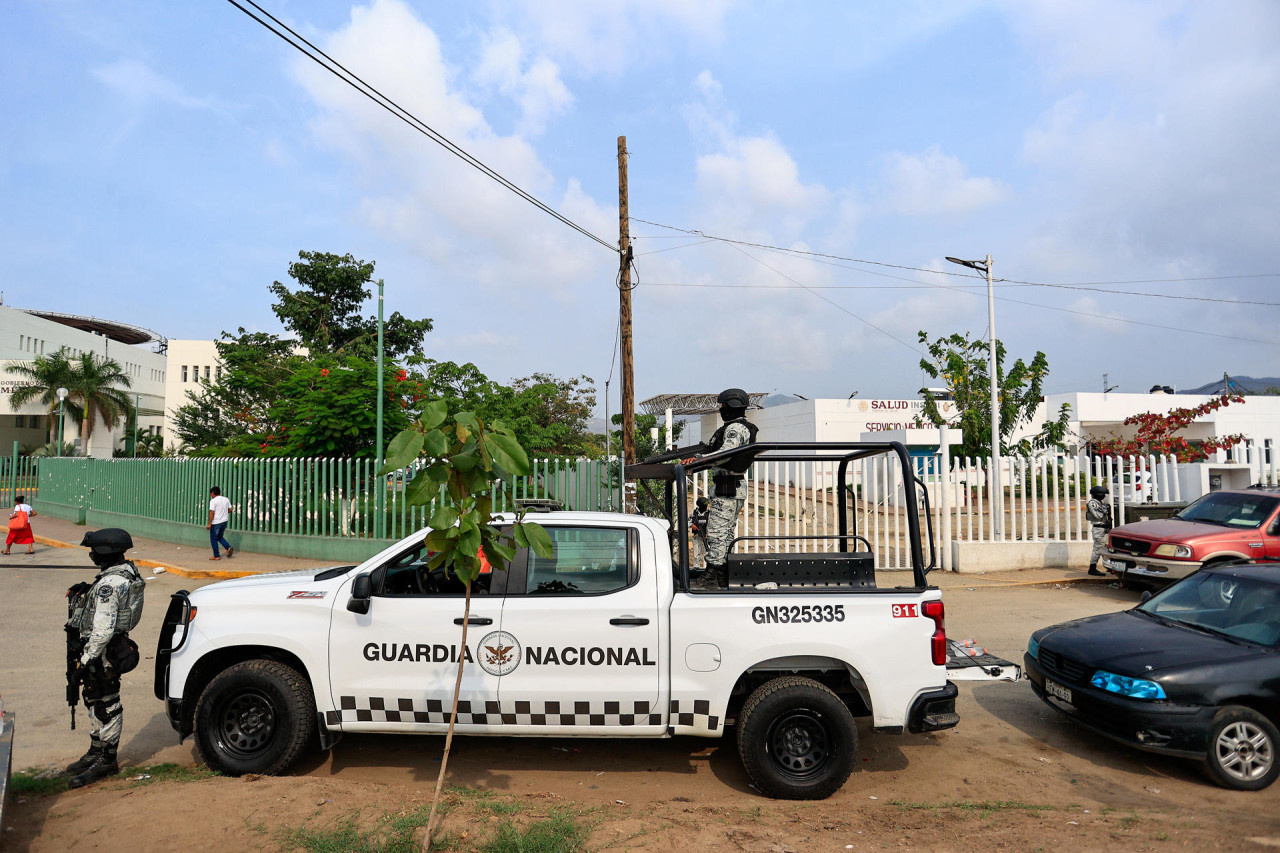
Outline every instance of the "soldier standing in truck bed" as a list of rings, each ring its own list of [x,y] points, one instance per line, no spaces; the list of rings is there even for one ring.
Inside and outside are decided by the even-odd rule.
[[[707,570],[693,585],[700,589],[719,589],[727,585],[726,563],[729,546],[733,539],[738,516],[745,502],[746,495],[745,474],[750,465],[750,459],[711,468],[713,486],[707,525]],[[703,456],[753,443],[759,428],[745,419],[749,398],[743,389],[732,388],[724,391],[718,396],[722,425],[705,445]]]

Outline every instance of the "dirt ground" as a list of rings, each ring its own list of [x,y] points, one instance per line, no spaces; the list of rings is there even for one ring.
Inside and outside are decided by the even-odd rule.
[[[936,735],[890,736],[861,729],[859,768],[840,792],[824,802],[773,802],[755,793],[740,765],[732,742],[683,738],[661,741],[458,738],[449,764],[450,810],[443,824],[453,850],[477,850],[502,820],[522,821],[566,811],[591,828],[587,850],[744,851],[751,853],[900,849],[943,851],[1033,850],[1263,850],[1280,847],[1280,785],[1259,793],[1230,792],[1207,783],[1194,764],[1130,750],[1080,729],[1038,701],[1026,683],[961,685],[959,727]],[[443,738],[347,735],[331,754],[315,753],[288,777],[129,782],[129,773],[87,789],[47,796],[20,795],[7,808],[0,848],[6,851],[218,850],[222,853],[292,849],[290,831],[333,829],[348,821],[367,827],[427,804],[439,766]],[[968,588],[961,583],[946,589],[948,630],[955,637],[977,636],[992,652],[1019,661],[1029,630],[1065,619],[1132,606],[1134,594],[1102,587]],[[182,763],[196,764],[188,742]]]

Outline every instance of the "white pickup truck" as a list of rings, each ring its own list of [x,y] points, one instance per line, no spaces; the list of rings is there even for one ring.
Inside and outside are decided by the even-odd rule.
[[[229,775],[282,772],[315,740],[327,750],[343,732],[442,733],[447,729],[459,655],[465,660],[455,731],[471,735],[664,738],[683,734],[717,739],[733,728],[743,764],[762,793],[775,798],[820,799],[841,788],[856,764],[858,717],[869,717],[874,731],[919,733],[956,726],[954,678],[1017,680],[1019,667],[1000,660],[949,670],[941,592],[927,583],[915,504],[907,502],[914,570],[893,573],[907,586],[877,587],[871,545],[841,518],[836,552],[731,554],[727,590],[690,590],[686,474],[715,464],[710,456],[691,464],[635,466],[627,473],[665,483],[670,520],[618,513],[542,511],[525,517],[546,527],[555,547],[550,559],[520,550],[508,571],[484,574],[474,587],[467,642],[461,647],[462,587],[455,579],[428,568],[423,532],[407,538],[358,566],[264,575],[218,583],[173,597],[160,634],[155,687],[180,738],[194,733],[207,764]],[[848,460],[889,453],[911,472],[900,444],[819,445],[751,445],[744,451],[759,459],[821,458]]]

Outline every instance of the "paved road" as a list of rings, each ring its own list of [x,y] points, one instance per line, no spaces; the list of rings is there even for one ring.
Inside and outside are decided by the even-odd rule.
[[[19,769],[68,762],[82,754],[88,743],[88,726],[83,705],[77,709],[77,731],[69,730],[69,710],[65,702],[65,647],[62,627],[66,617],[65,589],[76,582],[92,580],[96,572],[85,550],[38,545],[35,556],[13,554],[0,557],[0,689],[7,709],[17,714],[18,728],[15,739],[13,767]],[[130,763],[191,760],[191,741],[181,748],[152,690],[155,642],[170,593],[180,589],[193,589],[210,581],[181,578],[144,569],[147,580],[146,599],[142,622],[132,634],[139,643],[144,660],[138,669],[124,677],[122,695],[125,711],[125,730],[120,758]]]

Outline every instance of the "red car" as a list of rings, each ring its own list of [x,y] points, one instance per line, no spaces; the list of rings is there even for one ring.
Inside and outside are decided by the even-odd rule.
[[[1211,492],[1184,508],[1172,518],[1138,522],[1114,528],[1109,534],[1107,552],[1102,561],[1104,568],[1127,582],[1139,584],[1168,583],[1179,579],[1206,565],[1241,559],[1263,562],[1280,560],[1280,490],[1271,487]]]

